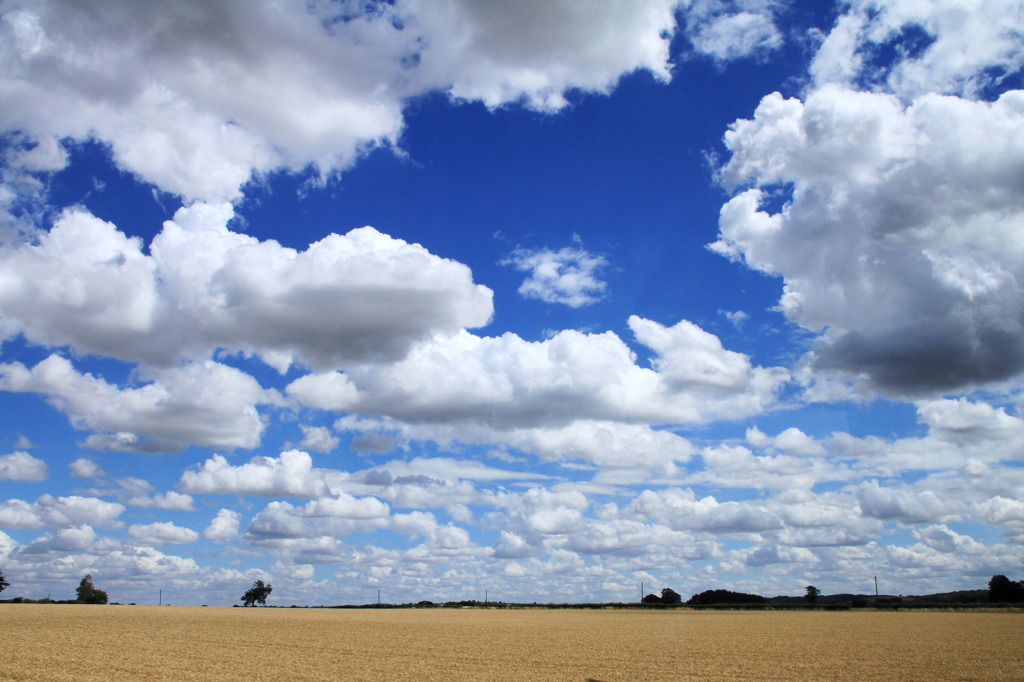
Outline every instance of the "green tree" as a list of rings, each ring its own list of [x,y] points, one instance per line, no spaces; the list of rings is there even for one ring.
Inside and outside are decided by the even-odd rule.
[[[1024,582],[1016,582],[1009,579],[1004,575],[994,575],[989,582],[989,602],[1016,603],[1024,601]]]
[[[94,604],[104,604],[108,603],[108,595],[105,591],[97,589],[94,584],[91,574],[87,574],[81,581],[76,591],[77,595],[77,600],[79,603]]]
[[[820,590],[811,584],[806,587],[806,592],[805,597],[808,602],[812,604],[816,603],[817,599],[820,594]]]
[[[265,606],[267,597],[271,594],[273,588],[271,584],[266,584],[261,580],[256,580],[251,588],[242,595],[243,606],[247,607],[254,606],[258,603]]]
[[[679,604],[682,602],[681,595],[670,588],[663,588],[661,598],[662,603],[667,604]]]
[[[9,585],[9,583],[4,576],[2,572],[0,572],[0,592],[4,591]]]
[[[688,605],[742,604],[764,604],[767,600],[762,596],[758,595],[734,592],[723,589],[717,589],[715,590],[707,590],[701,593],[693,595],[687,602]]]

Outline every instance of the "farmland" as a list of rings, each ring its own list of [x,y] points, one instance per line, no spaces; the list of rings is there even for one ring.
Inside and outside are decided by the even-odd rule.
[[[458,679],[521,680],[817,679],[854,680],[1024,680],[1024,613],[1017,611],[840,612],[790,611],[395,609],[265,609],[11,604],[0,606],[0,678],[7,680],[125,680],[129,679],[306,680],[339,679],[387,680]]]

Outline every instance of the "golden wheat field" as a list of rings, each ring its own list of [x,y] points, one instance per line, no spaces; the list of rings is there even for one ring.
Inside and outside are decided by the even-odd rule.
[[[483,609],[368,610],[47,605],[0,605],[0,679],[15,680],[688,680],[1024,680],[1024,612],[909,612],[541,610]]]

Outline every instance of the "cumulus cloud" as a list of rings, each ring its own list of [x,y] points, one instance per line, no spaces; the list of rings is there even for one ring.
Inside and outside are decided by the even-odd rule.
[[[143,508],[150,508],[166,510],[192,511],[195,509],[193,505],[193,499],[191,496],[173,491],[148,495],[134,495],[130,496],[126,499],[126,503],[132,506]]]
[[[239,199],[241,186],[254,175],[281,168],[299,171],[312,164],[322,175],[347,168],[369,148],[395,145],[402,128],[404,98],[434,89],[447,90],[454,98],[480,100],[492,107],[519,100],[544,111],[563,107],[567,89],[608,92],[623,74],[642,68],[668,80],[669,40],[675,26],[675,0],[650,0],[602,4],[601,11],[566,0],[504,4],[416,0],[339,8],[330,3],[217,1],[195,5],[144,6],[125,0],[100,4],[53,1],[24,4],[6,11],[0,24],[0,60],[6,65],[0,86],[7,94],[0,129],[16,130],[40,143],[34,156],[18,160],[21,169],[60,167],[64,154],[56,140],[96,138],[110,145],[116,163],[145,180],[188,199]],[[231,88],[209,87],[217,80],[231,82]]]
[[[774,514],[764,509],[762,505],[744,502],[720,502],[711,496],[698,499],[691,489],[670,488],[662,491],[644,490],[627,508],[628,512],[643,518],[651,518],[674,530],[689,530],[716,533],[754,533],[779,529],[784,526]]]
[[[478,337],[467,332],[435,338],[414,348],[404,360],[395,364],[352,367],[344,376],[338,373],[298,379],[286,389],[291,397],[311,400],[313,405],[364,413],[385,415],[409,422],[479,422],[504,430],[520,427],[558,427],[579,420],[660,423],[691,423],[760,412],[771,404],[789,373],[780,368],[753,367],[746,356],[724,349],[717,338],[685,320],[672,328],[634,316],[628,321],[639,342],[657,351],[653,370],[637,364],[632,350],[615,333],[589,334],[568,330],[541,342],[529,342],[511,333],[498,337]]]
[[[187,544],[192,543],[199,539],[199,535],[196,531],[176,525],[170,522],[159,522],[148,524],[137,524],[129,527],[127,533],[137,544],[154,547],[175,544]]]
[[[6,12],[2,24],[5,91],[12,93],[0,121],[1,127],[29,132],[39,139],[95,136],[111,145],[117,163],[165,190],[195,198],[238,198],[239,187],[255,172],[265,172],[280,166],[298,169],[314,163],[324,171],[348,166],[367,145],[392,143],[401,129],[401,100],[386,87],[400,74],[401,45],[368,14],[336,24],[327,32],[322,17],[305,4],[215,2],[196,5],[152,6],[128,2],[102,3],[35,2]],[[212,78],[231,79],[232,88],[208,88]]]
[[[218,512],[207,528],[203,531],[203,537],[214,542],[221,543],[228,542],[238,536],[241,519],[241,513],[230,509],[222,508]]]
[[[42,555],[54,553],[80,552],[90,550],[96,541],[98,536],[94,529],[87,524],[66,528],[62,528],[50,534],[45,535],[33,541],[22,549],[23,553],[29,555]]]
[[[835,26],[824,39],[809,70],[818,84],[831,83],[880,85],[908,100],[929,92],[978,95],[1024,65],[1024,57],[1020,49],[1020,37],[1024,29],[1024,10],[1015,0],[982,0],[967,6],[955,0],[920,3],[909,0],[854,0],[846,5]],[[876,59],[884,50],[894,54],[894,60]]]
[[[343,235],[331,234],[301,252],[230,231],[226,225],[234,214],[229,204],[197,204],[180,209],[150,244],[147,256],[139,239],[127,237],[114,226],[79,210],[68,211],[36,243],[0,245],[0,312],[11,327],[33,341],[49,345],[70,345],[80,351],[167,366],[186,356],[204,359],[216,348],[259,355],[283,372],[295,358],[316,368],[332,369],[344,362],[399,359],[413,343],[434,333],[487,324],[492,313],[491,290],[473,283],[467,266],[434,256],[421,246],[392,238],[366,226]]]
[[[653,0],[601,3],[599,12],[591,4],[560,0],[532,0],[514,3],[481,3],[470,0],[436,3],[425,0],[411,0],[407,4],[428,45],[421,54],[421,69],[446,86],[454,98],[480,100],[491,108],[520,99],[538,110],[557,110],[566,104],[565,91],[572,88],[595,92],[608,92],[624,74],[643,69],[666,81],[669,77],[669,41],[675,29],[675,10],[679,0]]]
[[[987,403],[970,401],[965,398],[926,401],[918,406],[918,414],[921,422],[929,426],[931,433],[938,437],[965,447],[972,445],[981,445],[990,446],[1000,442],[1019,443],[1024,437],[1024,421],[1018,417],[1009,415],[1004,408],[998,408]]]
[[[763,98],[752,120],[736,121],[724,138],[733,155],[720,171],[724,183],[756,185],[735,195],[721,210],[719,239],[711,248],[757,270],[781,276],[786,283],[779,308],[794,322],[822,334],[808,361],[817,369],[841,371],[883,391],[915,394],[964,389],[1014,378],[1024,369],[1024,291],[1024,259],[1014,227],[1024,218],[1024,201],[1018,179],[1024,175],[1024,93],[1011,90],[993,102],[971,101],[952,96],[924,95],[906,107],[893,96],[827,86],[811,92],[804,101],[773,94]],[[767,187],[788,186],[792,195],[780,210],[769,209]]]
[[[29,481],[41,481],[47,479],[49,475],[49,471],[45,461],[34,457],[23,451],[17,451],[10,454],[0,456],[0,480]]]
[[[102,500],[94,497],[72,496],[64,496],[56,497],[48,494],[41,496],[34,504],[13,498],[0,504],[0,526],[11,528],[39,529],[44,528],[61,528],[84,525],[93,526],[118,527],[122,524],[117,519],[125,509],[123,505]]]
[[[940,499],[934,492],[927,490],[918,492],[900,487],[883,487],[876,481],[870,481],[858,486],[856,495],[862,513],[867,516],[884,520],[893,520],[905,523],[935,522],[958,519],[958,511],[962,509],[960,501]]]
[[[67,414],[75,428],[104,432],[86,440],[90,447],[115,450],[176,451],[191,443],[232,448],[251,448],[258,444],[265,425],[255,405],[269,400],[269,396],[252,377],[238,370],[212,361],[152,372],[152,382],[137,388],[120,388],[88,373],[79,374],[66,358],[52,355],[30,369],[18,362],[0,365],[0,388],[7,391],[42,393],[56,407]]]
[[[545,249],[533,250],[519,249],[501,263],[530,274],[517,291],[524,297],[538,299],[548,303],[559,303],[575,308],[594,303],[602,298],[606,289],[606,283],[599,278],[602,270],[608,265],[604,257],[592,254],[579,247],[566,247],[556,251]]]
[[[807,456],[817,456],[824,455],[826,451],[823,445],[812,438],[799,429],[792,427],[786,429],[775,437],[768,436],[755,427],[747,430],[746,437],[748,442],[753,446],[783,452],[789,454]]]
[[[302,542],[320,537],[345,538],[353,533],[368,532],[385,529],[409,536],[428,535],[435,532],[439,525],[432,514],[417,511],[406,514],[390,514],[388,506],[375,499],[369,498],[352,504],[336,505],[333,511],[342,513],[320,513],[329,511],[316,501],[300,508],[284,501],[272,501],[256,515],[244,536],[251,543],[275,545],[292,541]]]
[[[305,425],[300,425],[304,437],[300,446],[302,449],[325,453],[331,452],[338,446],[340,439],[335,435],[331,431],[328,427]]]
[[[73,477],[84,478],[92,478],[106,475],[106,473],[95,460],[82,457],[76,459],[69,464],[70,473]]]
[[[216,454],[202,464],[185,471],[181,476],[180,489],[191,494],[243,494],[267,497],[318,497],[328,493],[323,470],[313,468],[312,459],[308,453],[296,449],[280,453],[279,457],[254,457],[247,463],[232,467],[224,456]]]
[[[690,6],[686,15],[687,22],[686,34],[696,51],[723,62],[748,57],[762,57],[783,44],[783,37],[775,22],[776,3],[769,0],[743,0],[739,2],[724,2],[720,0],[699,0]]]

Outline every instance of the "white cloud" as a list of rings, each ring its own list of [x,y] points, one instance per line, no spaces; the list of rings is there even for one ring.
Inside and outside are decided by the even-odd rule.
[[[741,353],[725,350],[719,338],[705,331],[691,322],[684,320],[670,328],[633,315],[629,320],[629,324],[639,342],[658,353],[651,363],[672,388],[686,388],[720,390],[724,392],[740,392],[749,387],[753,372],[749,358]]]
[[[995,442],[1011,440],[1019,443],[1024,437],[1024,421],[1017,417],[1007,414],[1005,410],[982,402],[972,402],[962,397],[955,400],[946,399],[927,401],[919,405],[918,412],[921,421],[930,427],[931,433],[941,438],[965,446],[980,444],[990,446]]]
[[[267,497],[319,497],[328,493],[323,470],[313,468],[310,454],[297,450],[290,450],[281,453],[279,457],[254,457],[247,463],[237,466],[231,466],[223,455],[216,454],[202,464],[186,471],[181,475],[180,489],[191,494],[243,494]]]
[[[556,251],[545,249],[533,250],[519,249],[502,262],[530,275],[517,290],[523,297],[538,299],[548,303],[558,303],[577,308],[594,303],[602,298],[606,289],[606,283],[598,278],[608,263],[604,257],[592,254],[579,247],[566,247]]]
[[[194,511],[193,499],[191,496],[173,491],[169,491],[165,493],[159,493],[151,495],[137,495],[131,496],[126,499],[126,503],[132,506],[143,508],[150,508],[166,510]]]
[[[719,310],[718,313],[726,317],[726,318],[735,329],[740,330],[745,322],[750,318],[749,314],[741,310],[733,311]]]
[[[265,172],[279,166],[299,169],[312,162],[325,172],[350,165],[365,146],[393,142],[401,128],[401,95],[388,88],[400,74],[401,47],[392,32],[365,16],[332,25],[331,36],[317,15],[302,4],[215,2],[191,6],[153,6],[124,1],[89,7],[94,3],[36,2],[4,14],[1,58],[5,65],[4,89],[12,93],[0,122],[4,128],[20,129],[41,139],[95,136],[111,145],[116,160],[124,167],[165,190],[196,198],[238,198],[238,189],[254,172]],[[208,87],[213,79],[230,80],[231,88]]]
[[[39,481],[46,480],[49,476],[49,471],[45,461],[34,457],[23,451],[17,451],[10,454],[0,456],[0,480],[29,481]]]
[[[86,440],[88,447],[134,451],[178,451],[188,443],[231,448],[251,448],[258,444],[265,425],[255,406],[273,399],[252,377],[236,369],[210,361],[150,372],[152,382],[137,388],[120,388],[90,374],[79,374],[69,361],[57,355],[51,355],[31,369],[17,362],[0,366],[0,389],[16,392],[34,392],[46,395],[53,405],[68,415],[74,428],[104,432]]]
[[[731,501],[721,502],[710,496],[698,499],[691,489],[672,488],[659,491],[644,490],[627,508],[628,512],[642,518],[650,518],[674,530],[688,530],[715,533],[754,533],[783,528],[782,521],[759,504]]]
[[[1024,249],[1020,249],[1015,227],[1024,217],[1024,195],[1018,187],[1024,161],[1024,93],[1012,91],[990,103],[927,94],[906,107],[892,96],[828,86],[810,93],[804,102],[775,94],[764,97],[752,120],[736,121],[725,137],[732,156],[720,171],[723,182],[756,185],[732,198],[721,210],[720,238],[711,248],[761,271],[782,276],[786,282],[779,308],[793,321],[822,335],[808,359],[817,370],[839,370],[888,392],[917,393],[960,390],[1010,379],[1024,370],[1024,291]],[[789,186],[793,197],[780,210],[768,211],[766,186]]]
[[[331,452],[338,446],[340,439],[332,433],[329,427],[305,425],[300,425],[304,437],[300,445],[302,449],[325,453]]]
[[[430,535],[438,529],[436,518],[431,514],[418,511],[405,514],[390,514],[388,506],[375,499],[370,498],[362,500],[351,500],[351,504],[341,504],[325,507],[316,501],[299,508],[287,502],[273,501],[257,514],[243,537],[249,542],[264,546],[285,546],[323,537],[344,538],[354,533],[367,533],[379,530],[389,530],[408,536]],[[342,512],[346,515],[340,515],[331,511]]]
[[[551,461],[578,461],[592,463],[604,470],[634,468],[670,473],[676,463],[687,462],[696,450],[690,442],[670,431],[653,429],[647,426],[600,421],[579,420],[561,428],[526,428],[493,432],[491,442],[503,443]]]
[[[106,471],[105,473],[98,463],[91,459],[80,457],[70,463],[69,466],[70,472],[73,477],[84,478],[92,478],[106,475]]]
[[[857,478],[857,474],[840,461],[835,461],[828,458],[780,453],[756,454],[744,446],[722,444],[706,448],[701,452],[705,467],[691,471],[681,478],[688,483],[759,489],[786,490],[790,489],[807,490],[824,481],[846,481]]]
[[[127,237],[113,226],[77,209],[63,213],[49,232],[39,234],[37,243],[0,245],[0,311],[14,331],[44,345],[70,345],[80,352],[94,352],[122,359],[169,366],[186,356],[205,360],[216,348],[261,355],[265,361],[283,371],[296,359],[318,369],[334,369],[344,362],[400,359],[412,344],[433,334],[487,324],[493,311],[491,290],[474,284],[467,266],[434,256],[421,246],[394,239],[367,226],[342,235],[330,234],[301,252],[230,231],[226,225],[234,214],[230,204],[195,204],[178,210],[153,240],[146,256],[140,239]]]
[[[490,466],[478,461],[467,459],[457,459],[446,457],[416,457],[409,460],[394,460],[362,472],[363,477],[372,472],[386,472],[397,480],[413,478],[425,478],[437,481],[452,482],[460,480],[491,481],[512,480],[543,480],[550,477],[545,475],[531,472],[502,469]]]
[[[230,509],[222,508],[218,512],[207,528],[203,533],[203,537],[214,542],[221,543],[228,542],[238,536],[241,519],[241,513]]]
[[[295,380],[288,385],[286,391],[288,396],[309,407],[340,412],[347,411],[359,401],[359,390],[343,372],[325,372],[307,374]]]
[[[543,552],[543,548],[537,545],[531,545],[520,535],[502,529],[498,541],[495,543],[493,557],[499,559],[510,559],[537,556]]]
[[[747,565],[756,567],[782,563],[799,563],[814,564],[818,563],[818,557],[810,551],[804,548],[780,547],[776,545],[764,545],[748,553],[745,559]]]
[[[26,554],[40,554],[78,552],[86,551],[92,548],[98,537],[94,529],[87,524],[60,529],[51,534],[46,535],[33,541],[22,550]]]
[[[959,520],[958,512],[964,507],[958,500],[942,500],[933,492],[929,490],[917,492],[899,487],[881,487],[877,481],[872,480],[857,487],[856,495],[861,511],[866,516],[886,520],[894,520],[903,523],[939,522],[949,520]]]
[[[755,427],[747,430],[746,437],[747,441],[752,445],[759,448],[764,448],[800,456],[818,456],[823,455],[827,452],[822,445],[799,429],[792,427],[786,429],[777,436],[773,437],[768,436]]]
[[[819,85],[829,82],[851,84],[859,80],[871,84],[884,83],[885,87],[908,101],[927,92],[975,94],[1024,66],[1019,37],[1024,30],[1024,10],[1016,0],[980,0],[967,5],[956,0],[941,0],[925,3],[908,0],[852,0],[824,41],[809,70]],[[894,53],[896,58],[891,63],[873,58],[884,49]]]
[[[357,498],[348,494],[338,492],[329,497],[321,497],[309,502],[295,512],[298,516],[314,518],[322,517],[352,519],[370,519],[387,517],[391,513],[388,505],[373,497]]]
[[[157,522],[149,524],[139,524],[130,526],[127,531],[128,535],[138,544],[146,546],[156,547],[173,544],[189,544],[199,540],[199,535],[196,531],[176,525],[170,522]]]
[[[62,528],[84,525],[94,526],[117,527],[122,524],[116,519],[126,510],[123,505],[102,500],[94,497],[72,496],[55,497],[49,494],[41,496],[34,504],[17,499],[11,499],[0,504],[0,526],[8,528],[38,529],[47,527],[52,528]]]
[[[668,80],[669,38],[674,29],[676,0],[602,3],[600,10],[564,0],[499,4],[454,0],[407,0],[391,5],[339,8],[329,3],[216,1],[194,6],[150,6],[124,0],[96,4],[55,1],[25,4],[6,12],[0,25],[0,60],[6,65],[0,85],[8,94],[0,119],[0,128],[19,131],[40,141],[39,152],[18,162],[23,170],[58,168],[64,157],[55,140],[96,138],[110,145],[117,164],[166,191],[204,200],[237,199],[249,177],[279,168],[300,170],[311,164],[323,175],[349,167],[367,149],[395,144],[403,126],[404,99],[434,89],[446,90],[455,98],[481,100],[491,107],[522,99],[538,110],[564,107],[567,89],[609,92],[622,75],[642,68]],[[210,87],[215,82],[231,82],[231,87]]]
[[[440,3],[429,0],[409,0],[406,5],[414,16],[411,24],[424,35],[427,46],[421,53],[423,76],[431,76],[456,99],[479,99],[491,108],[522,99],[535,109],[554,110],[566,105],[565,91],[572,88],[598,92],[610,92],[622,75],[642,68],[667,81],[669,77],[669,39],[675,28],[674,12],[679,0],[653,0],[582,3],[565,0],[529,0],[513,3],[492,3],[461,0]]]
[[[747,0],[727,3],[720,0],[699,0],[691,5],[687,14],[687,35],[697,52],[708,55],[719,61],[726,61],[749,57],[762,57],[771,51],[782,46],[783,38],[775,22],[774,13],[777,3],[763,0]]]
[[[403,361],[390,365],[368,365],[351,368],[347,373],[299,379],[287,388],[288,395],[301,400],[308,396],[315,407],[333,406],[352,412],[385,415],[404,421],[441,423],[476,422],[503,430],[522,427],[560,427],[579,420],[660,423],[690,423],[758,413],[772,404],[788,373],[780,368],[753,367],[745,355],[725,350],[714,336],[685,321],[670,328],[633,316],[629,322],[639,341],[657,351],[654,371],[637,365],[631,349],[614,333],[590,334],[569,330],[541,342],[528,342],[513,334],[483,338],[464,332],[451,336],[439,336],[414,348]]]

